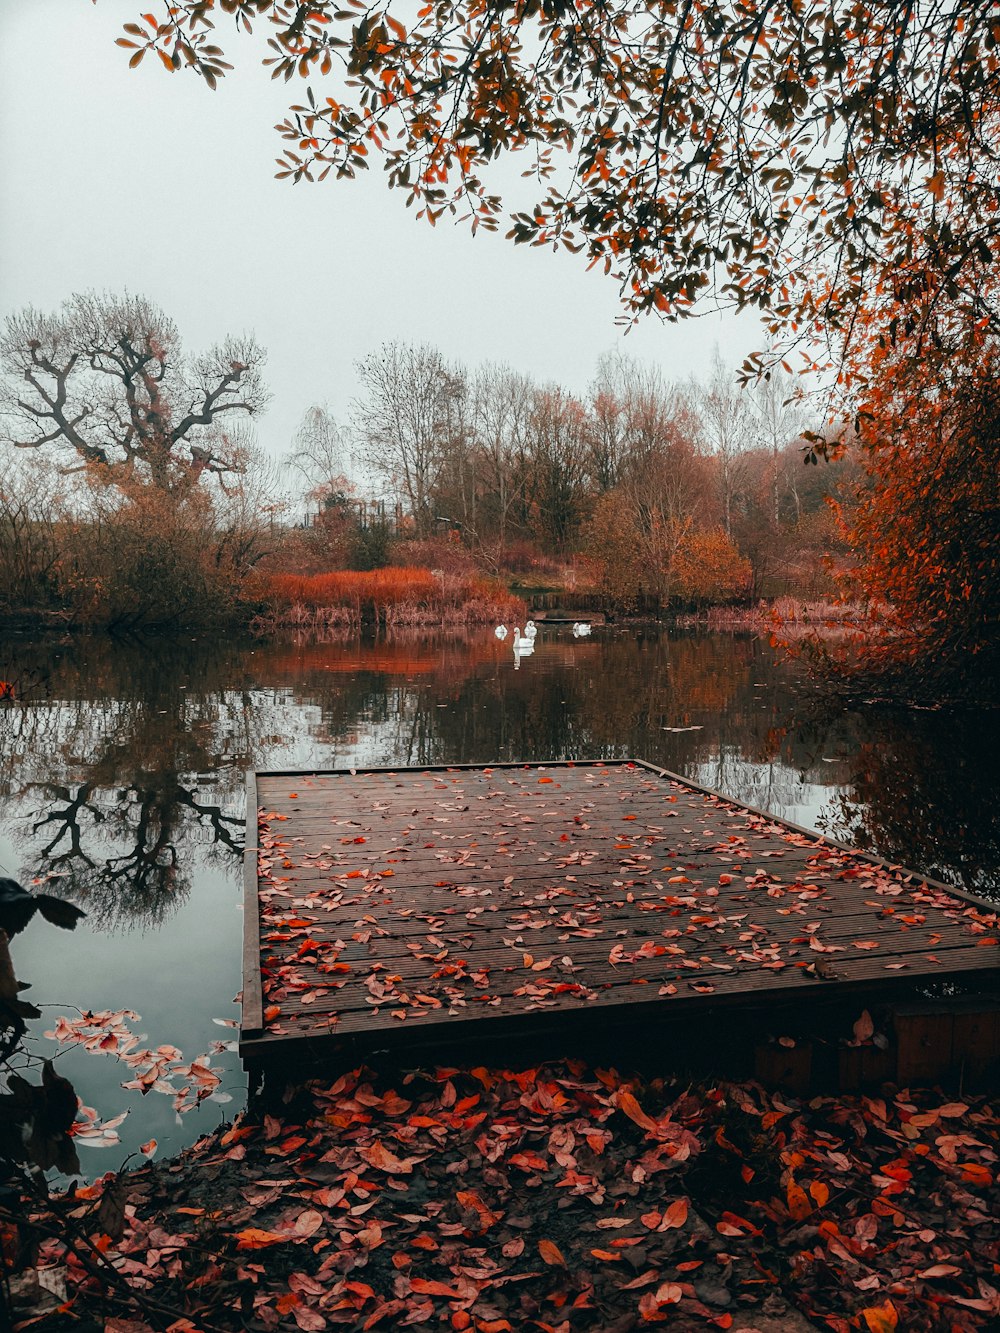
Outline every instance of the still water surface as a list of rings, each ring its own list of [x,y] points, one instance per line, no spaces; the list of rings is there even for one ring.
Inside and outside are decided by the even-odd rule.
[[[0,705],[0,870],[72,898],[89,914],[72,935],[37,920],[15,941],[14,964],[45,1014],[37,1033],[78,1009],[134,1009],[149,1044],[174,1043],[189,1059],[235,1034],[214,1021],[238,1019],[244,776],[247,770],[635,757],[652,761],[746,802],[982,893],[1000,899],[1000,821],[996,775],[1000,714],[831,707],[766,641],[747,636],[598,629],[590,639],[575,640],[567,627],[541,630],[533,655],[520,661],[487,630],[467,639],[399,636],[379,641],[276,643],[181,639],[131,643],[80,637],[52,644],[9,643],[0,650],[0,676],[31,686],[22,702]],[[107,1118],[131,1107],[119,1149],[90,1152],[82,1165],[96,1173],[117,1167],[126,1152],[155,1136],[162,1152],[176,1149],[231,1115],[246,1093],[236,1054],[215,1053],[231,1103],[205,1105],[178,1121],[168,1097],[122,1091],[129,1071],[111,1059],[70,1050],[58,1066]]]

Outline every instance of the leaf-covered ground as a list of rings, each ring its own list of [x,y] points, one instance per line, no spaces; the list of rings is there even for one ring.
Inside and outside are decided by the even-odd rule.
[[[21,1328],[143,1333],[149,1330],[429,1329],[619,1333],[656,1324],[680,1329],[783,1330],[973,1330],[1000,1326],[1000,1226],[996,1180],[999,1120],[990,1101],[884,1089],[880,1096],[798,1100],[751,1085],[626,1081],[615,1073],[570,1062],[523,1070],[445,1069],[379,1075],[364,1069],[290,1093],[274,1113],[248,1114],[176,1159],[34,1206],[40,1247],[18,1282]]]

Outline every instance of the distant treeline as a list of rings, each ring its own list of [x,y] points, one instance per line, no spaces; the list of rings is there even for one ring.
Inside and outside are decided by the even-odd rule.
[[[186,355],[170,319],[142,297],[75,295],[55,315],[26,310],[8,320],[0,348],[0,613],[43,612],[61,621],[116,626],[208,623],[287,613],[291,577],[396,567],[424,571],[387,582],[414,595],[369,601],[362,618],[486,618],[504,611],[504,587],[592,589],[618,609],[693,606],[787,593],[816,594],[827,586],[822,557],[837,543],[826,497],[853,485],[852,467],[804,468],[801,436],[810,423],[789,376],[778,373],[755,387],[741,388],[716,356],[707,382],[678,384],[621,355],[604,356],[582,397],[501,366],[451,366],[431,347],[389,342],[357,364],[361,392],[342,426],[323,406],[311,407],[282,466],[266,457],[246,428],[268,401],[260,376],[265,355],[252,338],[232,339],[200,356]],[[328,578],[329,611],[358,616],[355,585]]]

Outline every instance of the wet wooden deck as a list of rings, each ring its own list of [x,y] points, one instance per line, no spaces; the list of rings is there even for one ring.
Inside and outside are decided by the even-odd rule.
[[[308,1054],[364,1056],[381,1050],[428,1051],[445,1059],[451,1046],[489,1038],[518,1040],[541,1028],[585,1035],[624,1021],[634,1029],[672,1016],[778,999],[806,1006],[840,994],[887,995],[950,979],[993,982],[1000,963],[998,916],[988,905],[824,839],[642,763],[612,763],[251,774],[249,782],[242,1056],[253,1063]]]

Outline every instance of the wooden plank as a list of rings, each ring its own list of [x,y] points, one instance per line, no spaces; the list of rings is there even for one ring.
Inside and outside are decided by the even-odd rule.
[[[923,982],[930,980],[924,947],[916,945],[875,958],[839,957],[821,966],[809,952],[786,954],[781,970],[768,971],[752,960],[709,949],[685,960],[671,957],[637,959],[634,964],[610,965],[605,958],[574,957],[572,970],[559,968],[557,960],[543,972],[535,972],[515,949],[499,954],[460,953],[464,967],[444,959],[440,964],[411,957],[367,966],[368,960],[352,965],[350,974],[334,977],[310,971],[301,989],[282,987],[282,1014],[307,1011],[372,1012],[373,1006],[364,982],[370,977],[388,988],[383,1007],[419,1006],[413,997],[423,994],[447,1008],[453,1000],[481,1002],[488,998],[510,999],[529,988],[544,998],[555,998],[557,986],[578,986],[582,999],[587,993],[666,983],[703,988],[706,995],[784,986],[788,977],[814,992],[817,980],[824,984],[849,979],[878,979],[898,972],[900,982],[907,985],[916,971]],[[981,960],[967,944],[937,948],[935,969],[944,976],[967,966],[985,971]],[[302,1002],[302,995],[319,996],[313,1003]]]
[[[257,865],[258,841],[258,811],[255,773],[251,770],[246,775],[246,806],[245,843],[243,857],[243,909],[244,913],[243,942],[242,1034],[249,1035],[263,1030],[263,1005],[260,948],[260,917]]]
[[[644,911],[650,900],[638,898],[633,904],[607,898],[595,904],[571,904],[559,916],[542,919],[513,905],[491,908],[475,917],[463,912],[403,909],[411,914],[402,920],[397,914],[400,905],[366,901],[335,913],[312,914],[305,908],[291,908],[287,917],[269,918],[262,935],[266,952],[269,944],[311,938],[328,951],[333,941],[341,941],[340,956],[345,959],[391,959],[417,950],[437,954],[500,949],[508,940],[516,939],[522,952],[573,953],[578,958],[619,943],[633,949],[645,943],[691,950],[708,947],[748,950],[798,940],[818,954],[824,950],[808,944],[812,934],[820,945],[838,947],[873,940],[883,955],[898,948],[934,950],[938,943],[947,948],[961,939],[980,948],[999,945],[997,933],[978,934],[966,923],[947,921],[912,926],[900,925],[891,917],[879,919],[867,905],[847,902],[839,912],[826,902],[811,902],[808,915],[820,918],[804,924],[819,928],[807,933],[801,917],[768,918],[743,901],[719,899],[695,911],[733,915],[719,921],[679,929],[674,910]]]
[[[622,987],[599,993],[594,1000],[549,1008],[543,1006],[515,1011],[477,1005],[457,1019],[439,1010],[408,1015],[404,1022],[394,1021],[384,1009],[375,1025],[371,1013],[353,1012],[330,1025],[322,1010],[308,1016],[302,1026],[290,1019],[281,1032],[267,1031],[261,1038],[240,1041],[240,1053],[250,1059],[265,1058],[285,1050],[289,1053],[321,1049],[325,1041],[347,1041],[352,1050],[364,1052],[366,1040],[379,1051],[400,1048],[409,1052],[421,1045],[434,1051],[447,1049],[448,1042],[462,1039],[462,1029],[472,1029],[464,1040],[524,1037],[539,1024],[557,1023],[568,1037],[587,1041],[588,1035],[610,1020],[630,1030],[645,1026],[652,1035],[658,1022],[704,1015],[709,1022],[713,1014],[735,1008],[743,1013],[750,1004],[770,1007],[776,1002],[794,1005],[796,1014],[801,1017],[802,1004],[825,1005],[853,995],[864,997],[864,1002],[903,991],[915,981],[902,974],[872,974],[872,969],[861,962],[854,976],[846,977],[836,985],[777,974],[769,977],[766,989],[713,993],[709,998],[690,989],[679,989],[676,996],[661,998],[651,986]],[[952,970],[982,972],[981,964],[966,957],[967,967],[957,966]]]
[[[632,760],[630,762],[721,800],[740,805],[747,811],[771,822],[845,852],[859,859],[886,870],[901,872],[918,879],[932,887],[963,899],[992,913],[998,911],[998,904],[965,889],[921,874],[862,850],[853,848],[825,835],[817,835],[815,831],[783,818],[778,818],[758,808],[734,800],[715,790],[679,776],[643,760]]]
[[[898,1006],[892,1013],[897,1052],[897,1080],[903,1086],[939,1081],[951,1070],[954,1021],[954,1014],[949,1008],[924,1005]]]
[[[1000,1004],[995,997],[970,997],[953,1001],[954,1015],[952,1036],[953,1048],[953,1061],[962,1079],[967,1079],[972,1087],[982,1086],[985,1081],[996,1074],[1000,1061]]]
[[[785,1046],[773,1041],[758,1043],[755,1049],[754,1077],[767,1087],[779,1087],[799,1095],[806,1095],[810,1088],[812,1074],[813,1046],[811,1042],[798,1042],[792,1046]]]

